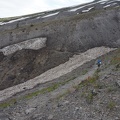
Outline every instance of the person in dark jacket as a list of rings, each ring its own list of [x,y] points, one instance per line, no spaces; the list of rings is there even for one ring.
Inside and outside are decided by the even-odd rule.
[[[102,60],[98,59],[97,63],[98,69],[100,67],[102,62],[100,61]]]

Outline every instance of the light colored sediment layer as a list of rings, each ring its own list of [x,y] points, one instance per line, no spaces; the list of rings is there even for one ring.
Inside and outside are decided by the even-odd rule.
[[[46,47],[46,42],[47,38],[33,38],[35,39],[26,40],[26,41],[15,44],[5,47],[1,49],[0,48],[1,53],[2,51],[4,55],[8,55],[13,53],[19,50],[25,49],[29,49],[36,50],[40,49],[44,47]]]
[[[63,75],[68,73],[85,63],[92,60],[113,50],[116,50],[113,48],[97,47],[92,49],[91,49],[83,53],[78,54],[80,55],[75,55],[66,62],[65,63],[58,66],[54,68],[47,71],[39,76],[24,83],[8,88],[4,90],[0,91],[0,101],[4,100],[19,92],[24,91],[26,89],[30,89],[37,85],[37,84],[44,83],[48,81],[50,81],[54,79],[58,78]]]

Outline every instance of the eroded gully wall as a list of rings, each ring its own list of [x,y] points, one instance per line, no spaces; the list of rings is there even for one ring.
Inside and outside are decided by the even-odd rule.
[[[47,47],[51,49],[54,49],[60,51],[69,51],[71,52],[84,51],[90,48],[92,48],[98,46],[99,46],[120,47],[120,9],[115,9],[113,10],[109,10],[101,12],[95,12],[79,15],[75,15],[65,19],[57,19],[55,20],[54,16],[50,18],[48,18],[44,20],[33,20],[29,19],[25,21],[17,22],[5,25],[0,27],[0,48],[1,48],[8,45],[20,42],[26,40],[38,37],[47,37]]]

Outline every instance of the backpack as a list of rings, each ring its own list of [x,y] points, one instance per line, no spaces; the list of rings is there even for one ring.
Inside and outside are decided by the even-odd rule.
[[[101,65],[101,63],[102,63],[100,59],[99,61],[98,59],[97,64]]]

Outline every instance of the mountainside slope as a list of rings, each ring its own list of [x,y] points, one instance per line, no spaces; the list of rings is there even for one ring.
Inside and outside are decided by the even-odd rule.
[[[86,120],[100,120],[98,119],[107,120],[119,120],[120,118],[120,101],[119,103],[120,96],[119,91],[120,93],[120,83],[119,85],[120,79],[120,50],[116,50],[100,57],[98,58],[102,60],[102,65],[99,70],[95,64],[95,61],[97,60],[93,60],[75,69],[69,73],[54,80],[53,81],[38,85],[34,88],[28,91],[22,92],[16,95],[5,101],[0,103],[0,108],[1,112],[0,117],[2,120],[6,119],[25,120],[62,120],[60,119],[67,120],[79,120],[77,119]]]
[[[120,16],[119,12],[120,12],[119,6],[120,2],[119,0],[110,0],[112,1],[107,0],[105,1],[100,0],[81,5],[50,11],[22,17],[16,18],[13,20],[8,19],[8,21],[2,20],[0,27],[0,61],[0,90],[25,82],[30,79],[34,78],[48,70],[66,62],[71,57],[76,53],[83,52],[89,49],[100,46],[116,47],[120,47]],[[28,46],[22,50],[18,44],[24,44],[20,42],[29,40],[38,39],[42,37],[46,38],[46,44],[43,49],[35,50],[31,50]],[[15,49],[15,47],[10,49],[6,50],[6,47],[11,48],[8,45],[18,46],[18,51],[10,55],[3,55],[5,51],[11,51],[11,49]],[[8,83],[6,86],[6,82]],[[16,45],[13,44],[16,43]]]
[[[120,0],[96,0],[92,2],[80,5],[49,11],[23,16],[8,18],[4,18],[0,19],[0,120],[79,120],[120,120],[120,44]],[[98,70],[96,63],[98,59],[102,59],[102,65]]]
[[[36,14],[34,17],[30,16],[27,18],[25,17],[14,20],[9,20],[9,22],[2,22],[0,28],[0,48],[4,47],[8,45],[35,38],[40,37],[46,37],[48,38],[47,42],[47,46],[51,49],[62,51],[70,51],[74,52],[79,51],[84,51],[91,48],[99,46],[107,46],[118,47],[120,44],[119,40],[120,36],[119,32],[120,30],[120,16],[119,11],[120,11],[119,7],[120,1],[118,0],[110,0],[112,1],[107,0],[103,1],[104,0],[98,0],[100,1],[95,1],[90,3],[72,7],[51,11]]]

